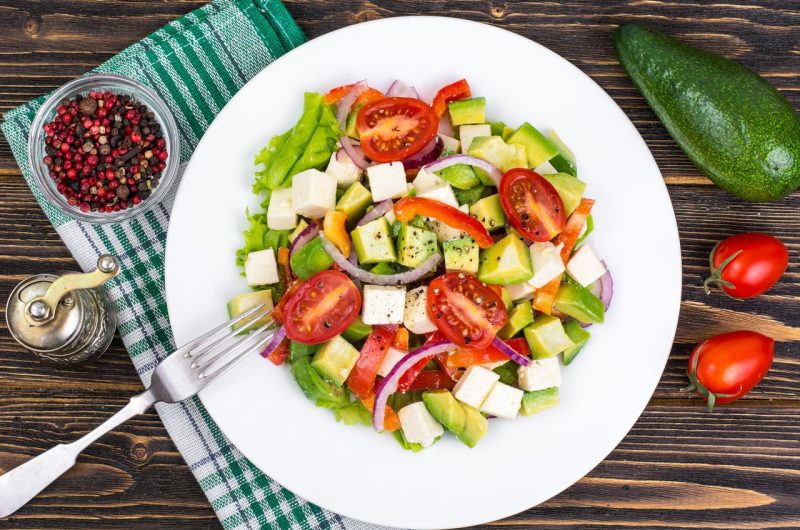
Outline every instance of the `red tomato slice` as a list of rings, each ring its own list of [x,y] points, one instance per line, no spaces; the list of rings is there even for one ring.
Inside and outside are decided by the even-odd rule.
[[[522,168],[514,168],[505,173],[502,177],[500,184],[500,196],[502,205],[511,224],[520,234],[533,241],[543,242],[550,240],[563,230],[566,223],[566,215],[563,202],[554,187],[540,175],[528,169]]]
[[[316,274],[300,285],[287,301],[283,309],[284,325],[289,339],[308,344],[317,344],[331,339],[345,330],[357,317],[361,309],[361,293],[355,285],[344,273],[333,270],[327,270]]]
[[[363,346],[358,359],[347,380],[347,385],[354,394],[361,398],[368,396],[373,389],[377,373],[388,349],[392,344],[394,333],[391,329],[380,326],[374,326],[372,332],[368,337]]]
[[[484,348],[490,344],[496,333],[505,323],[507,319],[506,309],[501,297],[492,289],[472,275],[458,272],[450,272],[436,278],[429,285],[427,300],[428,313],[441,333],[450,341],[460,346],[478,349]]]
[[[449,205],[433,199],[421,197],[406,197],[395,203],[393,208],[396,219],[401,222],[409,222],[417,215],[432,217],[444,223],[453,228],[467,232],[482,249],[490,247],[494,242],[491,236],[484,226],[475,218]]]
[[[269,361],[276,365],[282,365],[288,357],[290,352],[289,347],[289,340],[284,339],[274,351],[267,357]]]
[[[418,99],[394,97],[375,101],[364,106],[358,111],[356,126],[360,136],[361,146],[368,158],[379,163],[404,160],[424,147],[438,134],[438,117],[428,105]]]
[[[425,370],[420,372],[411,384],[409,385],[408,390],[427,390],[450,389],[454,388],[456,382],[443,370]]]
[[[439,118],[445,115],[448,109],[447,104],[452,101],[471,98],[471,90],[469,84],[464,78],[451,84],[442,87],[437,93],[432,103],[432,108]]]
[[[486,349],[461,348],[450,353],[446,358],[446,363],[449,368],[467,368],[476,364],[483,364],[509,360],[509,358],[499,350],[490,344]],[[504,341],[513,349],[522,355],[530,357],[530,351],[527,342],[524,338],[515,338]]]
[[[348,84],[332,89],[326,93],[323,97],[324,102],[329,105],[332,104],[338,104],[348,91],[352,88],[353,84]],[[379,91],[370,87],[360,95],[353,104],[353,108],[376,101],[385,97],[380,91]]]

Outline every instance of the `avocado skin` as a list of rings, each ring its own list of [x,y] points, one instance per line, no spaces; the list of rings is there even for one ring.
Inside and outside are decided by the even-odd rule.
[[[673,138],[693,163],[721,188],[736,196],[749,201],[772,201],[780,199],[793,192],[800,184],[800,117],[788,101],[764,79],[745,67],[724,57],[681,43],[661,32],[635,24],[620,26],[614,33],[614,45],[621,64]]]

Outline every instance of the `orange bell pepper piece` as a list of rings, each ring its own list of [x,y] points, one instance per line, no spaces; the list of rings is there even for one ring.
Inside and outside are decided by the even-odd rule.
[[[347,220],[347,215],[343,212],[333,210],[326,213],[323,222],[323,231],[326,238],[334,244],[337,248],[345,257],[349,257],[351,249],[351,241],[346,229],[345,224]]]
[[[394,432],[400,428],[400,421],[396,412],[390,407],[387,404],[385,407],[384,430],[388,432]],[[364,398],[360,398],[360,400],[365,407],[371,412],[372,412],[374,408],[375,395],[374,391]]]

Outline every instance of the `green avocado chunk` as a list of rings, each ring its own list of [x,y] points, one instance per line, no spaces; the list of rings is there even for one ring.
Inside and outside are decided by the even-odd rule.
[[[563,353],[563,363],[565,366],[570,364],[581,350],[590,337],[590,333],[583,328],[581,326],[579,322],[575,320],[570,320],[564,324],[564,330],[575,345],[574,347],[566,349]]]
[[[471,166],[464,164],[457,164],[443,169],[435,173],[450,184],[456,189],[467,190],[472,188],[480,184],[480,180]]]
[[[557,132],[551,130],[547,135],[549,139],[559,150],[559,154],[552,158],[549,162],[558,172],[570,174],[571,175],[577,177],[577,166],[574,155],[571,150],[567,147],[556,133]]]
[[[486,102],[484,97],[472,98],[453,101],[447,103],[452,125],[455,127],[466,124],[479,124],[485,122],[485,106]]]
[[[533,323],[524,328],[524,335],[530,348],[533,359],[537,359],[553,357],[565,350],[574,346],[574,344],[566,333],[560,320],[554,316],[542,314],[536,317]]]
[[[365,324],[359,315],[342,334],[342,337],[351,342],[351,343],[366,339],[372,331],[372,326]]]
[[[258,305],[263,304],[267,310],[271,310],[273,307],[272,289],[266,289],[259,291],[244,293],[237,295],[228,302],[227,307],[230,320],[231,319]],[[269,314],[256,321],[249,329],[254,330],[271,320]],[[251,316],[231,326],[233,330],[239,329],[250,322]]]
[[[422,398],[430,414],[448,430],[458,436],[463,432],[466,421],[466,415],[463,405],[455,399],[449,390],[436,390],[423,393]]]
[[[464,237],[445,241],[442,243],[445,263],[445,269],[448,271],[458,271],[467,272],[471,274],[477,274],[479,263],[479,249],[477,245],[471,237],[466,236]]]
[[[356,222],[359,218],[363,216],[367,208],[372,202],[372,196],[369,190],[364,185],[357,181],[350,185],[335,205],[335,210],[340,211],[346,214],[350,223]]]
[[[529,123],[525,122],[514,132],[507,138],[507,143],[512,144],[518,144],[524,147],[527,155],[528,168],[535,168],[541,164],[550,160],[559,153],[558,148],[546,137],[539,131]]]
[[[521,416],[531,416],[549,408],[556,407],[559,403],[559,387],[552,387],[531,392],[524,392],[520,410]]]
[[[494,194],[481,199],[474,203],[470,208],[470,214],[480,221],[486,229],[490,232],[501,228],[506,225],[506,217],[501,203],[499,194]]]
[[[465,418],[464,429],[457,435],[458,439],[471,448],[475,447],[479,441],[488,431],[488,421],[477,409],[465,404],[461,404],[464,410]]]
[[[470,145],[468,150],[468,154],[486,161],[497,167],[502,171],[505,172],[513,168],[527,168],[527,157],[524,146],[519,144],[507,144],[501,137],[495,136],[476,137]]]
[[[305,280],[317,273],[332,268],[334,261],[324,248],[321,239],[317,236],[294,253],[290,259],[290,265],[293,272],[300,278]]]
[[[311,365],[308,357],[303,357],[293,362],[291,370],[296,381],[307,397],[319,405],[332,407],[348,405],[349,399],[343,388],[331,384],[325,381]]]
[[[574,318],[583,323],[603,323],[604,319],[604,307],[602,301],[587,289],[576,283],[572,282],[566,282],[561,285],[554,301],[553,307],[558,311]]]
[[[508,235],[481,253],[480,264],[477,277],[482,281],[489,284],[514,284],[529,280],[533,275],[529,249],[516,235]]]
[[[407,224],[401,223],[397,240],[397,260],[399,264],[412,268],[421,264],[433,254],[438,252],[436,233],[429,230],[412,226]]]
[[[397,260],[397,256],[391,236],[390,228],[385,217],[381,217],[363,225],[359,226],[351,232],[351,238],[360,264],[374,264],[384,262],[393,262]]]
[[[686,154],[715,184],[732,194],[749,201],[775,201],[791,193],[800,185],[800,117],[791,103],[763,78],[736,62],[678,41],[659,31],[635,24],[626,24],[614,32],[614,44],[621,64],[671,135]]]
[[[347,377],[357,361],[359,356],[359,351],[353,347],[350,343],[339,335],[320,345],[315,354],[311,362],[311,366],[327,381],[337,386],[342,386]]]
[[[586,188],[587,184],[567,173],[557,173],[555,174],[546,174],[542,175],[556,190],[564,205],[566,215],[569,216],[578,206]]]
[[[512,310],[509,312],[507,322],[497,333],[498,337],[505,340],[511,338],[533,322],[533,312],[530,300],[525,300],[514,306]]]

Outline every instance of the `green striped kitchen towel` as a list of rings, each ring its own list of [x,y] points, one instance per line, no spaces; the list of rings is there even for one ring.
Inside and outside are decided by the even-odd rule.
[[[152,88],[166,101],[177,121],[182,141],[181,164],[185,164],[214,116],[245,83],[275,59],[305,41],[305,37],[279,0],[216,0],[172,22],[113,57],[94,71],[125,75]],[[34,184],[27,157],[27,141],[32,120],[45,98],[41,97],[7,113],[2,127],[25,178],[37,200],[84,271],[93,268],[99,254],[110,253],[120,257],[122,273],[107,287],[116,308],[120,333],[141,378],[147,384],[157,363],[174,349],[164,295],[164,252],[170,212],[177,185],[163,202],[141,216],[120,224],[94,225],[77,222],[50,206]],[[170,435],[201,486],[225,528],[367,529],[372,527],[322,509],[290,493],[258,470],[225,438],[197,398],[180,404],[156,407]]]

